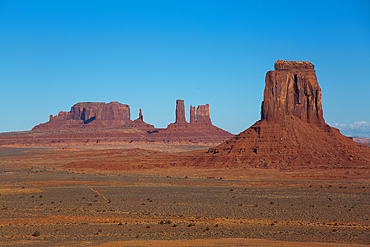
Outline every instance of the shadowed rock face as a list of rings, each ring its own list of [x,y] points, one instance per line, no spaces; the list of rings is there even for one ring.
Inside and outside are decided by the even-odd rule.
[[[261,120],[277,121],[286,115],[293,115],[308,123],[319,125],[325,124],[323,117],[323,112],[321,104],[321,90],[318,84],[313,64],[310,62],[297,62],[278,60],[275,64],[275,71],[269,71],[266,76],[266,83],[264,93],[264,100],[261,109]]]

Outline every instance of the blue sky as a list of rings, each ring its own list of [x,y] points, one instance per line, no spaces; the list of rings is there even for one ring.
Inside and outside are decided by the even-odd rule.
[[[165,127],[175,120],[175,99],[185,99],[186,117],[189,121],[189,105],[210,104],[211,121],[217,126],[236,134],[246,129],[259,119],[266,72],[272,70],[276,59],[310,61],[315,65],[321,91],[325,122],[341,128],[343,133],[357,122],[362,126],[356,135],[370,136],[370,76],[370,1],[180,1],[32,1],[0,0],[0,132],[27,130],[40,123],[48,121],[50,114],[55,115],[60,111],[69,111],[73,104],[86,101],[97,102],[118,101],[131,106],[131,119],[137,119],[139,108],[142,108],[145,121],[158,127]]]

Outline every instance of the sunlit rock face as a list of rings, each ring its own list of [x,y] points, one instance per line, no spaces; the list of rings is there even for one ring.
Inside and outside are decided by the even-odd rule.
[[[314,66],[311,62],[289,61],[278,60],[275,64],[275,70],[267,72],[265,83],[264,98],[261,109],[261,120],[277,121],[286,115],[290,115],[298,117],[303,121],[312,124],[320,125],[324,124],[323,113],[321,102],[321,90],[318,84],[315,71]]]

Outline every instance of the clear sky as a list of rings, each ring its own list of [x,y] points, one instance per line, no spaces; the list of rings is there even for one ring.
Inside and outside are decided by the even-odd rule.
[[[47,122],[50,114],[55,115],[60,111],[69,111],[71,106],[78,102],[103,102],[118,101],[131,106],[131,119],[135,120],[141,107],[145,121],[157,127],[164,127],[175,121],[175,99],[185,99],[186,117],[189,121],[189,105],[210,104],[210,113],[213,124],[235,134],[246,129],[259,119],[266,72],[274,69],[274,62],[279,59],[290,60],[311,61],[314,65],[322,93],[322,103],[326,122],[341,128],[343,133],[370,136],[370,1],[282,1],[216,1],[189,0],[159,1],[101,1],[87,0],[33,1],[0,0],[0,132],[27,130],[40,123]]]

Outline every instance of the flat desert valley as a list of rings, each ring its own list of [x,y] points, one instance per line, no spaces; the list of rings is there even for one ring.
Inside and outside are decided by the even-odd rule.
[[[312,62],[277,60],[275,70],[267,72],[264,99],[261,108],[261,119],[241,133],[234,135],[213,125],[209,113],[209,105],[190,106],[190,122],[186,122],[184,100],[176,100],[176,121],[161,129],[144,122],[141,108],[138,119],[131,121],[129,106],[116,102],[107,103],[83,102],[73,105],[70,111],[51,116],[49,122],[35,126],[32,131],[0,133],[0,246],[359,246],[370,245],[370,151],[368,139],[360,138],[356,142],[325,123],[321,101],[321,92]]]
[[[179,153],[163,152],[163,150],[182,150],[182,155],[187,155],[186,150],[193,147],[148,145],[148,149],[134,148],[1,148],[0,187],[0,246],[230,246],[362,246],[370,243],[370,184],[368,171],[339,169],[334,171],[305,169],[282,171],[277,169],[243,168],[204,168],[171,166],[151,167],[150,163],[157,164],[160,159],[171,165],[171,160],[178,159]]]

